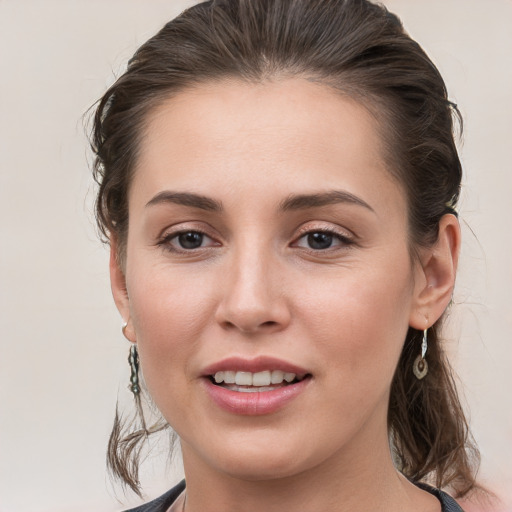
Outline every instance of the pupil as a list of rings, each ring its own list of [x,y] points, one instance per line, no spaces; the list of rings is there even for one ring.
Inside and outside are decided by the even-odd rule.
[[[181,246],[186,249],[193,249],[197,248],[201,246],[203,241],[203,234],[196,232],[186,232],[188,233],[183,233],[179,235],[179,242]]]
[[[325,249],[329,248],[332,244],[332,239],[333,239],[332,235],[328,233],[316,232],[317,233],[312,233],[308,235],[308,243],[311,248],[316,249]]]

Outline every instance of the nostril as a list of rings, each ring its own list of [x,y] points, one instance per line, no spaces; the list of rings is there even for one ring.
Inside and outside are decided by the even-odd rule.
[[[229,321],[225,321],[223,322],[222,323],[222,327],[226,329],[231,329],[236,328],[236,325],[233,323]]]
[[[229,321],[225,321],[221,324],[224,329],[231,330],[236,329],[247,333],[251,333],[263,330],[271,330],[275,329],[279,326],[279,322],[273,321],[267,321],[257,324],[251,326],[247,325],[243,325],[241,322],[238,326],[236,323]]]

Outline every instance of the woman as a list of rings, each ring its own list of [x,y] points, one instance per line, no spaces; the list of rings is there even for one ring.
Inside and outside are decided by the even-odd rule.
[[[441,75],[418,45],[405,33],[398,19],[382,7],[363,0],[222,0],[198,4],[168,24],[136,52],[125,73],[100,100],[94,125],[95,176],[100,186],[97,204],[98,225],[111,245],[111,275],[114,300],[125,322],[123,332],[130,342],[131,387],[138,410],[138,424],[124,424],[117,414],[108,453],[111,470],[135,491],[139,491],[137,465],[142,443],[153,433],[170,426],[180,438],[186,481],[139,511],[376,510],[460,511],[452,497],[424,483],[450,489],[457,497],[474,490],[477,457],[443,351],[440,326],[452,294],[461,239],[456,210],[462,172],[453,137],[453,116],[458,117],[458,108],[449,101]],[[148,391],[164,420],[148,424],[141,399],[143,376]]]

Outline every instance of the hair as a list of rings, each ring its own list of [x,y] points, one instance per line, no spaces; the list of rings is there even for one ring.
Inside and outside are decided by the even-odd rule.
[[[447,213],[455,214],[462,174],[454,138],[454,119],[462,126],[459,111],[448,99],[446,87],[438,70],[422,49],[405,31],[398,17],[384,7],[365,0],[212,0],[195,5],[170,22],[136,51],[126,71],[102,97],[95,112],[92,141],[95,157],[93,173],[99,187],[96,208],[98,226],[104,241],[116,239],[119,262],[124,263],[128,225],[128,193],[145,127],[151,114],[161,103],[184,89],[209,82],[233,79],[254,83],[298,77],[324,84],[363,104],[375,117],[383,141],[387,169],[402,186],[407,198],[410,247],[430,246],[437,240],[440,219]],[[452,371],[443,352],[439,321],[429,330],[428,375],[420,381],[412,374],[413,363],[419,351],[421,332],[409,329],[392,383],[388,415],[389,435],[396,466],[409,480],[433,482],[437,487],[447,487],[459,497],[478,487],[475,478],[479,460],[457,392]],[[153,430],[144,425],[134,433],[122,434],[124,423],[117,415],[109,446],[108,463],[112,472],[136,492],[140,492],[137,443],[147,438]]]

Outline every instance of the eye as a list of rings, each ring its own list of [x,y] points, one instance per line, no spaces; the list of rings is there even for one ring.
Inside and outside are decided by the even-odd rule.
[[[196,249],[202,246],[204,239],[207,238],[204,234],[199,232],[190,231],[188,232],[182,233],[174,237],[174,238],[181,248],[186,249]]]
[[[174,251],[189,251],[217,245],[213,239],[199,231],[189,230],[176,233],[171,233],[164,237],[160,244],[169,250]]]
[[[301,236],[294,245],[300,247],[317,251],[332,249],[338,247],[350,245],[353,242],[349,238],[333,231],[321,230],[317,230],[315,231],[310,231]]]

